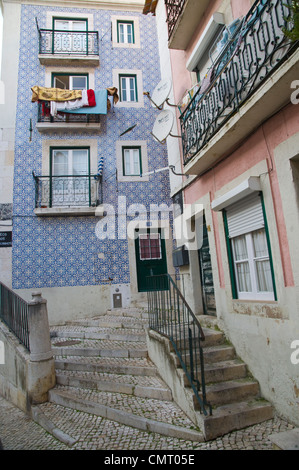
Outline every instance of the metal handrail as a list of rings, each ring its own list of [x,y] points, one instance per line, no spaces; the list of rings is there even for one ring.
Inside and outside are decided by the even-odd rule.
[[[212,409],[206,398],[206,390],[204,364],[203,350],[201,344],[205,339],[204,333],[199,322],[175,282],[169,274],[151,276],[147,278],[147,287],[149,322],[149,328],[165,336],[170,340],[191,387],[200,406],[201,412],[205,415],[212,414]]]
[[[208,72],[205,82],[201,83],[198,90],[180,117],[184,164],[188,163],[209,141],[262,84],[294,51],[299,46],[299,41],[292,43],[285,36],[282,30],[291,28],[289,23],[291,0],[257,0],[235,31]]]
[[[28,313],[29,307],[28,303],[5,285],[0,281],[0,320],[11,330],[29,352],[30,350],[29,338],[28,317]]]

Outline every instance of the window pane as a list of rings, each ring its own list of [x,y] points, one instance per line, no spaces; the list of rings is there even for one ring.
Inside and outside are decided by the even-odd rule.
[[[71,89],[74,90],[80,90],[87,89],[87,77],[83,76],[72,76],[71,79]]]
[[[258,231],[257,231],[252,234],[253,238],[254,251],[255,255],[256,258],[265,257],[269,257],[266,237],[265,230],[260,230]]]
[[[246,263],[237,263],[236,267],[237,275],[239,290],[241,292],[251,292],[252,290],[250,275],[249,267],[249,263],[245,262]]]
[[[121,87],[122,97],[122,101],[127,101],[127,95],[126,82],[126,78],[124,77],[122,78],[121,79]]]
[[[273,292],[272,275],[269,260],[265,260],[263,261],[257,261],[256,264],[257,275],[258,285],[258,291],[261,292]]]
[[[125,175],[129,175],[131,174],[130,163],[130,151],[129,149],[125,149],[124,152],[124,173]]]
[[[67,175],[68,173],[68,151],[56,150],[54,150],[53,155],[53,160],[52,165],[53,175]]]
[[[136,100],[135,97],[135,80],[132,76],[130,79],[130,101],[134,101]]]
[[[247,259],[248,259],[248,255],[247,251],[246,240],[245,236],[240,236],[235,238],[234,239],[234,243],[235,255],[236,261]]]
[[[88,151],[84,149],[79,149],[81,150],[73,150],[73,175],[80,175],[80,174],[84,175],[88,174]]]
[[[68,21],[60,20],[55,20],[54,25],[54,29],[57,30],[69,30],[69,23]]]
[[[86,22],[84,21],[73,21],[72,24],[72,30],[77,31],[86,31]]]
[[[131,44],[132,42],[133,44],[133,29],[132,24],[127,24],[127,42]]]
[[[124,31],[124,24],[119,24],[119,41],[120,43],[124,43],[125,42]]]

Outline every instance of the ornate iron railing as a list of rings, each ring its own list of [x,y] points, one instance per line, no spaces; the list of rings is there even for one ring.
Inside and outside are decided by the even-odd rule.
[[[11,290],[0,281],[0,318],[7,326],[16,336],[29,352],[30,349],[29,340],[28,313],[29,308],[28,303]]]
[[[169,40],[173,32],[177,22],[183,10],[186,0],[165,0],[166,11],[167,17],[168,34],[168,38]]]
[[[203,331],[200,324],[185,299],[177,285],[169,274],[162,275],[152,276],[148,277],[147,282],[148,309],[149,315],[149,327],[168,338],[171,342],[187,378],[200,406],[201,411],[206,415],[213,412],[207,400],[206,393],[203,350],[201,344],[205,339]]]
[[[92,114],[66,113],[58,112],[54,117],[50,113],[50,108],[43,103],[38,103],[38,117],[37,119],[38,123],[50,123],[48,122],[55,123],[100,123],[100,114]]]
[[[35,184],[35,208],[41,208],[64,207],[94,207],[99,205],[102,201],[100,183],[101,178],[97,175],[76,175],[54,176],[38,176],[33,173]]]
[[[97,31],[70,31],[60,30],[38,29],[39,35],[39,54],[56,55],[77,55],[92,56],[99,55],[99,35]]]
[[[254,4],[249,12],[236,29],[222,50],[206,76],[199,89],[180,117],[183,146],[184,164],[188,163],[218,131],[284,60],[288,58],[298,45],[298,41],[294,44],[284,36],[283,29],[290,30],[290,6],[293,0],[259,0]]]

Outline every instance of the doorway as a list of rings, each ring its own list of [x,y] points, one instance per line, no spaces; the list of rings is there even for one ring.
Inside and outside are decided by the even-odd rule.
[[[202,287],[203,309],[205,315],[212,315],[216,316],[216,307],[214,287],[213,278],[212,265],[211,260],[209,243],[208,236],[208,231],[206,223],[205,216],[203,216],[203,238],[202,247],[198,250],[199,264],[201,283]]]

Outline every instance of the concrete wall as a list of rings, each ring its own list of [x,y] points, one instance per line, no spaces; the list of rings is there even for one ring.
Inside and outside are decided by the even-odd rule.
[[[1,83],[2,91],[0,99],[0,166],[1,170],[0,175],[0,205],[5,204],[12,204],[13,200],[13,183],[14,161],[15,131],[16,108],[17,92],[17,83],[18,77],[16,64],[18,63],[19,51],[20,29],[20,16],[21,8],[20,4],[10,4],[4,1],[2,5],[4,20],[3,27],[3,42],[1,72]],[[0,247],[0,280],[10,287],[12,284],[12,248],[6,248]],[[0,216],[0,231],[5,232],[12,231],[12,219],[2,220]],[[10,26],[14,24],[13,28]]]

